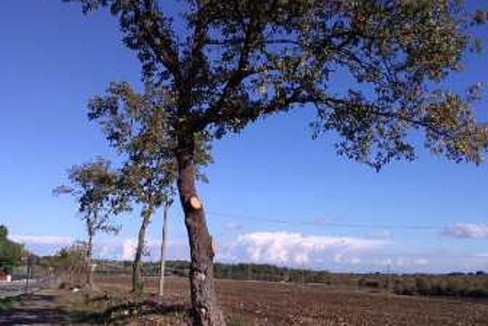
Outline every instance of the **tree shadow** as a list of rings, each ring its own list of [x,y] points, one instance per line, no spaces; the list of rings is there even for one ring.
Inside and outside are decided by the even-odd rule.
[[[41,303],[45,304],[46,303],[54,303],[56,299],[56,297],[52,295],[32,294],[25,294],[27,295],[23,295],[23,299],[26,300],[28,300],[29,305]]]
[[[70,321],[69,314],[64,310],[57,308],[47,308],[37,307],[33,308],[28,306],[20,307],[9,308],[8,310],[0,311],[0,325],[40,325],[38,324],[47,325],[69,325]]]
[[[60,309],[23,309],[15,308],[9,310],[5,313],[0,313],[0,325],[37,325],[41,324],[46,325],[69,325],[70,323],[69,315],[64,310]]]
[[[177,304],[163,304],[149,300],[137,302],[130,302],[132,301],[112,305],[100,311],[94,312],[89,312],[83,311],[77,312],[73,319],[74,322],[81,323],[104,324],[121,325],[126,325],[128,320],[131,319],[150,315],[169,316],[179,315],[180,316],[189,316],[190,312],[189,306]],[[102,300],[100,297],[93,300],[98,301]]]
[[[28,302],[25,303],[19,300],[16,305],[0,312],[0,325],[31,325],[35,324],[58,325],[69,325],[70,323],[69,313],[62,309],[58,308],[43,307],[43,305],[54,303],[56,297],[47,295],[30,295],[23,298],[23,299],[27,298]]]

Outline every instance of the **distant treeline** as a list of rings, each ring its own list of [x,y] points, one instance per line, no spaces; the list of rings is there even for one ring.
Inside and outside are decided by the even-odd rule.
[[[221,279],[246,280],[251,280],[277,282],[314,283],[321,283],[330,284],[330,273],[326,271],[315,271],[303,269],[297,269],[282,267],[266,264],[248,264],[244,263],[234,264],[215,263],[214,268],[215,277]],[[97,261],[98,265],[95,271],[99,273],[129,273],[131,270],[132,262],[126,261],[122,262],[118,261]],[[166,264],[166,275],[189,276],[190,264],[186,261],[168,261]],[[151,262],[145,262],[143,270],[145,276],[154,276],[159,274],[159,263]]]
[[[358,286],[374,289],[386,289],[400,295],[448,296],[468,297],[477,298],[488,298],[488,274],[480,271],[475,273],[457,273],[433,275],[427,274],[401,275],[388,275],[380,274],[366,275],[360,278],[358,282]]]
[[[303,284],[312,283],[368,289],[372,291],[383,291],[403,295],[450,296],[481,298],[488,298],[488,274],[482,271],[471,273],[456,273],[432,275],[428,274],[391,274],[375,273],[367,274],[345,273],[331,273],[327,271],[317,271],[282,267],[266,264],[248,264],[244,263],[232,264],[216,263],[214,272],[216,277],[222,279],[267,281],[274,282],[290,282]],[[97,261],[98,266],[95,270],[99,273],[130,273],[132,263],[127,261],[123,262],[117,261]],[[190,268],[189,261],[167,261],[166,266],[167,275],[188,276]],[[156,276],[159,272],[159,263],[147,262],[144,266],[144,276]]]

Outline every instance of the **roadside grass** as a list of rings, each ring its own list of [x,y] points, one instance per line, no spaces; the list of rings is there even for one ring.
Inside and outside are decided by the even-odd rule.
[[[238,314],[232,314],[227,317],[227,325],[230,326],[242,326],[246,325],[245,321],[242,315]]]
[[[18,296],[9,297],[0,299],[0,312],[9,309],[18,304],[22,302],[24,299],[23,295],[16,295]]]

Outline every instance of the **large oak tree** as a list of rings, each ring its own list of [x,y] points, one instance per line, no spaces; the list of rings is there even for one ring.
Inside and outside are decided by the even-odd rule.
[[[205,213],[196,189],[195,150],[196,136],[209,142],[231,132],[238,132],[257,119],[293,109],[315,110],[317,119],[312,126],[316,136],[328,131],[336,131],[340,136],[337,145],[337,153],[379,169],[391,160],[415,158],[414,146],[407,134],[412,128],[425,132],[425,147],[454,161],[481,162],[488,143],[486,128],[475,121],[471,105],[479,94],[475,86],[462,96],[442,88],[442,81],[452,72],[460,72],[462,59],[469,50],[476,47],[470,32],[471,26],[486,21],[485,12],[469,13],[461,0],[313,0],[194,0],[178,1],[182,15],[172,18],[167,2],[152,0],[66,0],[80,2],[85,13],[106,6],[118,20],[125,45],[136,52],[142,66],[144,83],[163,89],[173,104],[162,106],[168,121],[167,134],[172,140],[169,148],[177,164],[177,187],[184,212],[191,252],[191,292],[195,325],[224,325],[225,321],[216,301],[213,279],[214,248],[205,221]],[[125,101],[110,92],[106,97],[97,97],[103,112],[116,112]],[[346,86],[338,89],[337,80],[347,81]]]

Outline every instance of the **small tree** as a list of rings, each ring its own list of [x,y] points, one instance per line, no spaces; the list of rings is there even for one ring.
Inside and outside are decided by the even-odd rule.
[[[118,195],[118,186],[120,178],[115,172],[110,169],[110,162],[102,158],[98,158],[92,162],[77,166],[72,167],[69,172],[70,186],[63,185],[58,187],[54,190],[54,194],[69,194],[74,197],[78,205],[78,211],[82,220],[83,220],[87,235],[85,262],[85,270],[86,274],[85,285],[90,289],[92,285],[92,268],[93,240],[96,234],[100,232],[111,233],[117,233],[119,228],[111,223],[110,216],[121,212],[127,207],[125,202],[121,201]]]
[[[53,267],[56,276],[66,281],[70,284],[78,286],[86,281],[86,276],[91,266],[87,266],[86,262],[88,258],[87,255],[88,250],[86,242],[77,241],[71,245],[63,248],[54,256],[50,260],[50,267]]]
[[[164,116],[164,111],[153,104],[149,98],[142,98],[121,85],[119,91],[131,105],[127,105],[124,111],[113,112],[106,117],[102,124],[112,144],[121,154],[127,158],[121,170],[123,192],[127,199],[141,206],[141,223],[138,234],[138,240],[133,263],[132,276],[132,291],[141,292],[143,288],[143,283],[141,275],[142,259],[145,248],[146,231],[154,211],[164,203],[168,202],[172,196],[175,172],[173,160],[167,152],[161,151],[159,144],[166,141],[162,132],[166,127],[167,122]],[[99,115],[97,101],[92,101],[91,106],[91,114],[95,116]]]
[[[486,21],[485,12],[468,13],[459,0],[367,0],[363,1],[343,0],[229,0],[190,0],[177,2],[184,12],[178,25],[185,24],[186,28],[173,28],[174,16],[160,8],[156,0],[70,0],[82,3],[84,13],[107,5],[112,15],[117,16],[125,45],[136,52],[143,66],[143,79],[164,90],[173,104],[163,108],[168,122],[167,133],[175,147],[168,147],[177,164],[177,186],[188,232],[191,255],[191,290],[195,325],[224,325],[224,319],[217,305],[213,281],[213,258],[215,253],[206,224],[203,206],[197,194],[195,157],[196,139],[203,136],[206,141],[220,138],[228,132],[239,132],[250,123],[273,114],[306,107],[316,111],[317,120],[312,124],[316,136],[335,130],[341,137],[336,145],[338,153],[378,169],[392,160],[415,158],[414,145],[407,136],[410,129],[422,129],[426,136],[425,146],[437,154],[442,154],[455,161],[465,160],[480,163],[488,143],[486,128],[475,121],[470,105],[477,96],[477,88],[472,88],[466,97],[442,89],[440,82],[451,72],[461,70],[461,60],[471,46],[470,25]],[[117,111],[124,99],[109,91],[109,96],[96,99],[108,111]],[[345,87],[335,83],[339,74],[346,77],[347,83]]]

